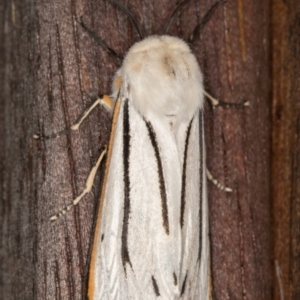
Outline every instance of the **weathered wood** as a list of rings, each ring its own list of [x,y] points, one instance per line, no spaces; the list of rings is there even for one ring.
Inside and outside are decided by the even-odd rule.
[[[216,97],[225,101],[236,102],[250,101],[250,107],[242,109],[226,108],[219,108],[212,111],[209,107],[206,111],[207,121],[208,165],[213,175],[233,189],[233,193],[225,193],[211,186],[209,192],[212,251],[213,280],[216,299],[271,299],[272,280],[271,273],[270,188],[270,86],[269,5],[269,1],[227,1],[205,28],[203,32],[202,44],[205,52],[205,62],[206,88]]]
[[[85,180],[103,145],[107,143],[110,126],[110,117],[102,108],[94,112],[82,126],[80,133],[71,133],[56,139],[35,141],[32,134],[49,134],[70,126],[100,94],[109,92],[112,78],[118,67],[113,59],[99,47],[81,27],[75,19],[81,17],[85,24],[106,41],[120,56],[124,56],[129,47],[139,39],[127,16],[108,1],[39,1],[33,2],[16,0],[1,6],[1,32],[3,41],[1,51],[1,87],[4,106],[0,113],[3,118],[1,154],[4,158],[0,175],[2,180],[1,193],[1,291],[4,299],[84,299],[86,294],[86,283],[95,214],[100,191],[100,175],[96,179],[93,194],[89,195],[65,217],[51,223],[48,218],[67,204],[83,189]],[[228,1],[217,8],[200,34],[194,37],[191,47],[198,58],[205,77],[205,89],[220,100],[239,103],[249,101],[251,107],[242,109],[218,107],[214,111],[208,103],[205,108],[206,118],[206,133],[208,165],[214,176],[235,190],[229,195],[209,183],[210,218],[212,249],[212,271],[215,299],[271,299],[271,280],[270,181],[270,92],[269,1]],[[162,34],[176,5],[176,1],[161,0],[143,1],[132,0],[124,2],[137,20],[145,36],[152,34]],[[215,2],[200,0],[192,1],[183,8],[171,28],[170,33],[187,40],[195,27]]]
[[[272,75],[273,79],[272,140],[272,186],[274,241],[274,280],[275,286],[274,299],[283,300],[293,300],[300,299],[300,216],[300,103],[299,99],[300,91],[300,78],[299,74],[300,66],[300,2],[295,0],[289,1],[274,0],[272,10],[272,28],[273,70]]]

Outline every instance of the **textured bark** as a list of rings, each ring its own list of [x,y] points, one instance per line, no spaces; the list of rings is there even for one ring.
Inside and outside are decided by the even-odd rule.
[[[23,1],[17,0],[1,4],[1,80],[2,99],[0,106],[1,157],[2,161],[0,177],[1,181],[1,267],[0,290],[3,299],[84,299],[86,294],[86,284],[93,229],[100,190],[100,175],[96,179],[93,192],[63,218],[51,224],[49,217],[71,202],[82,190],[89,171],[99,155],[101,147],[107,143],[110,126],[110,117],[102,108],[95,111],[82,126],[80,133],[71,133],[56,139],[34,141],[33,134],[50,134],[70,126],[100,94],[109,92],[112,78],[118,67],[113,59],[98,46],[75,20],[81,16],[84,23],[107,42],[120,56],[124,56],[128,48],[139,39],[127,16],[108,1]],[[206,137],[208,152],[208,165],[215,178],[234,189],[232,194],[226,194],[209,183],[210,221],[212,248],[212,271],[215,299],[271,299],[271,283],[270,182],[270,96],[269,1],[256,1],[229,0],[216,10],[200,34],[195,36],[191,46],[199,61],[205,77],[205,88],[214,96],[225,101],[239,103],[250,101],[250,107],[241,109],[219,107],[213,110],[208,103],[205,108],[206,116]],[[145,36],[152,34],[162,34],[172,12],[176,6],[176,1],[163,0],[145,1],[124,1],[137,20]],[[208,0],[191,1],[183,9],[171,28],[170,33],[187,40],[193,29],[215,2]]]
[[[300,66],[300,3],[296,0],[288,1],[274,0],[272,9],[273,37],[273,100],[272,119],[273,123],[272,144],[272,181],[274,242],[274,275],[275,289],[274,293],[275,299],[295,300],[300,298],[300,184],[300,103],[299,99],[300,91],[300,78],[299,74]]]
[[[250,107],[242,109],[228,108],[217,108],[213,112],[210,108],[206,110],[207,121],[208,166],[213,174],[220,181],[233,189],[233,193],[225,193],[210,185],[209,191],[213,278],[216,299],[271,299],[272,282],[271,273],[270,194],[270,89],[269,5],[269,1],[243,1],[228,1],[205,28],[203,32],[202,45],[206,54],[204,67],[206,80],[206,87],[214,96],[225,101],[236,102],[240,103],[246,100],[250,102]]]

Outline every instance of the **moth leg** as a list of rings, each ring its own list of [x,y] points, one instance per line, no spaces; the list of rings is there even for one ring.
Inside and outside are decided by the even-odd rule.
[[[36,134],[32,136],[35,139],[50,139],[59,137],[68,133],[72,131],[78,130],[81,124],[97,105],[100,105],[104,107],[108,112],[112,113],[114,106],[114,102],[108,95],[104,95],[99,98],[83,113],[82,117],[80,117],[79,121],[74,124],[69,128],[67,128],[63,130],[52,134],[48,136],[41,136]]]
[[[72,203],[71,203],[63,209],[57,214],[50,217],[51,222],[52,221],[56,220],[63,215],[64,215],[73,207],[78,204],[83,197],[91,191],[94,181],[96,173],[107,151],[105,148],[101,153],[96,163],[93,167],[86,181],[86,185],[85,188],[81,194],[74,199]]]
[[[214,109],[216,106],[233,107],[242,108],[250,105],[249,101],[243,102],[245,103],[231,103],[225,102],[218,100],[205,91],[203,91],[204,95],[209,99]]]
[[[112,113],[114,106],[114,102],[108,95],[104,95],[99,98],[84,112],[82,116],[77,123],[73,124],[70,128],[72,130],[78,130],[81,124],[85,119],[97,105],[100,105],[104,107],[108,112]]]
[[[207,167],[206,170],[206,175],[208,179],[220,189],[225,191],[226,192],[232,192],[232,189],[223,185],[220,183],[214,178],[213,177],[209,170],[208,169]]]

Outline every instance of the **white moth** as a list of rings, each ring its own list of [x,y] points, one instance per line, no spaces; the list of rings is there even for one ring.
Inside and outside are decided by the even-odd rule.
[[[208,212],[203,121],[203,110],[204,92],[201,72],[196,59],[187,44],[178,38],[167,36],[151,36],[131,47],[115,77],[112,98],[116,100],[110,142],[108,148],[106,172],[100,202],[94,238],[89,276],[88,293],[89,300],[134,299],[198,299],[205,300],[210,298],[210,268],[208,222]]]

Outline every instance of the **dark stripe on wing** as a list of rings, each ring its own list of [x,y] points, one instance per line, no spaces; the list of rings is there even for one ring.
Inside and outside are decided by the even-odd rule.
[[[162,203],[162,211],[163,225],[167,234],[169,234],[169,224],[168,215],[167,198],[165,184],[161,159],[159,151],[155,133],[151,123],[149,121],[145,121],[148,131],[151,142],[154,149],[158,170],[159,184],[160,192]]]
[[[152,274],[152,278],[151,276],[154,291],[157,297],[161,295],[160,294],[158,286],[156,281],[153,275]]]
[[[187,272],[182,286],[180,297],[181,296],[184,294],[185,290],[187,277],[188,273]]]
[[[124,182],[124,213],[122,233],[122,244],[121,251],[122,263],[126,274],[126,263],[129,263],[132,269],[132,266],[129,255],[128,246],[128,228],[130,209],[130,177],[129,173],[130,151],[130,129],[129,114],[128,99],[126,99],[124,104],[123,121],[123,166],[124,172],[123,176]]]
[[[185,143],[184,157],[183,162],[182,184],[181,191],[181,209],[180,220],[181,228],[183,227],[184,223],[184,215],[186,200],[186,173],[187,161],[188,149],[190,132],[193,119],[192,119],[189,124],[187,131],[187,133]]]
[[[174,284],[175,285],[177,286],[177,277],[175,272],[173,272]]]

